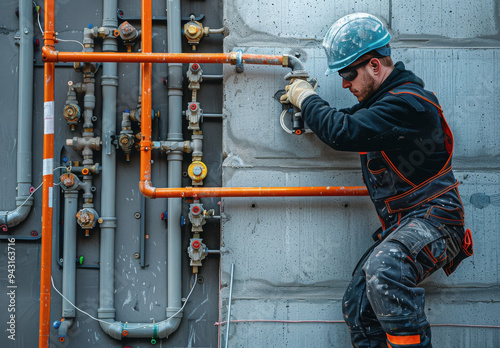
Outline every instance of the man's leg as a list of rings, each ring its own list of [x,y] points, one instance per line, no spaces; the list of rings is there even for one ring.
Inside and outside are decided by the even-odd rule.
[[[388,346],[394,348],[418,348],[431,347],[430,327],[424,312],[425,300],[425,289],[416,286],[423,280],[447,263],[448,257],[453,259],[458,249],[456,239],[449,235],[446,228],[439,229],[422,219],[411,219],[403,224],[378,246],[374,249],[363,266],[366,277],[367,297],[379,322],[386,333]]]
[[[366,277],[362,267],[366,261],[376,244],[366,252],[361,259],[353,273],[353,277],[344,295],[342,308],[345,321],[349,328],[350,333],[353,346],[361,348],[367,347],[372,348],[383,348],[387,347],[386,342],[386,335],[376,317],[366,295]]]

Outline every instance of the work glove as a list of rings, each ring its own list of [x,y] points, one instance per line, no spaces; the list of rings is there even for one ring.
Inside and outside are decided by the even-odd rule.
[[[283,104],[287,104],[291,103],[292,104],[300,109],[303,102],[309,96],[317,94],[314,90],[313,86],[308,82],[302,79],[295,79],[291,84],[287,85],[285,89],[286,93],[280,97],[280,102]]]

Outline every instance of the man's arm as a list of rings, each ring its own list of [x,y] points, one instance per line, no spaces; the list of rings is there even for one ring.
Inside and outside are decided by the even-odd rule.
[[[329,106],[327,102],[316,95],[310,95],[301,104],[303,119],[310,129],[314,131],[319,138],[328,145],[335,149],[345,151],[386,151],[400,149],[417,137],[427,136],[436,120],[428,110],[418,111],[404,99],[397,96],[388,95],[370,106],[370,108],[357,108],[338,110]]]

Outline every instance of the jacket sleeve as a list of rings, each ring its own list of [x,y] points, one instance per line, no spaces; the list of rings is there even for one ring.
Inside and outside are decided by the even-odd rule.
[[[302,104],[302,117],[309,128],[325,143],[336,150],[365,152],[366,151],[384,151],[397,150],[405,147],[414,139],[429,133],[436,125],[436,117],[430,111],[420,104],[415,104],[416,100],[409,103],[407,99],[394,95],[388,94],[367,108],[362,108],[359,104],[349,109],[338,110],[330,106],[327,102],[317,95],[310,96]]]

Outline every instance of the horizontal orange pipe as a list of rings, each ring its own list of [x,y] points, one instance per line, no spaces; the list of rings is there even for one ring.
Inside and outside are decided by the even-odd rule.
[[[153,53],[149,52],[137,53],[113,52],[59,52],[48,46],[42,47],[42,58],[44,62],[124,62],[147,63],[216,63],[221,64],[228,63],[233,65],[237,65],[238,55],[236,52],[226,53]],[[249,64],[274,65],[283,65],[283,56],[275,55],[241,54],[242,63]]]
[[[354,186],[350,187],[338,186],[308,187],[219,187],[215,188],[211,187],[205,187],[165,188],[156,188],[148,185],[146,181],[141,181],[139,186],[142,193],[149,198],[172,198],[193,197],[197,198],[202,197],[274,197],[307,196],[367,196],[368,192],[365,186]]]

